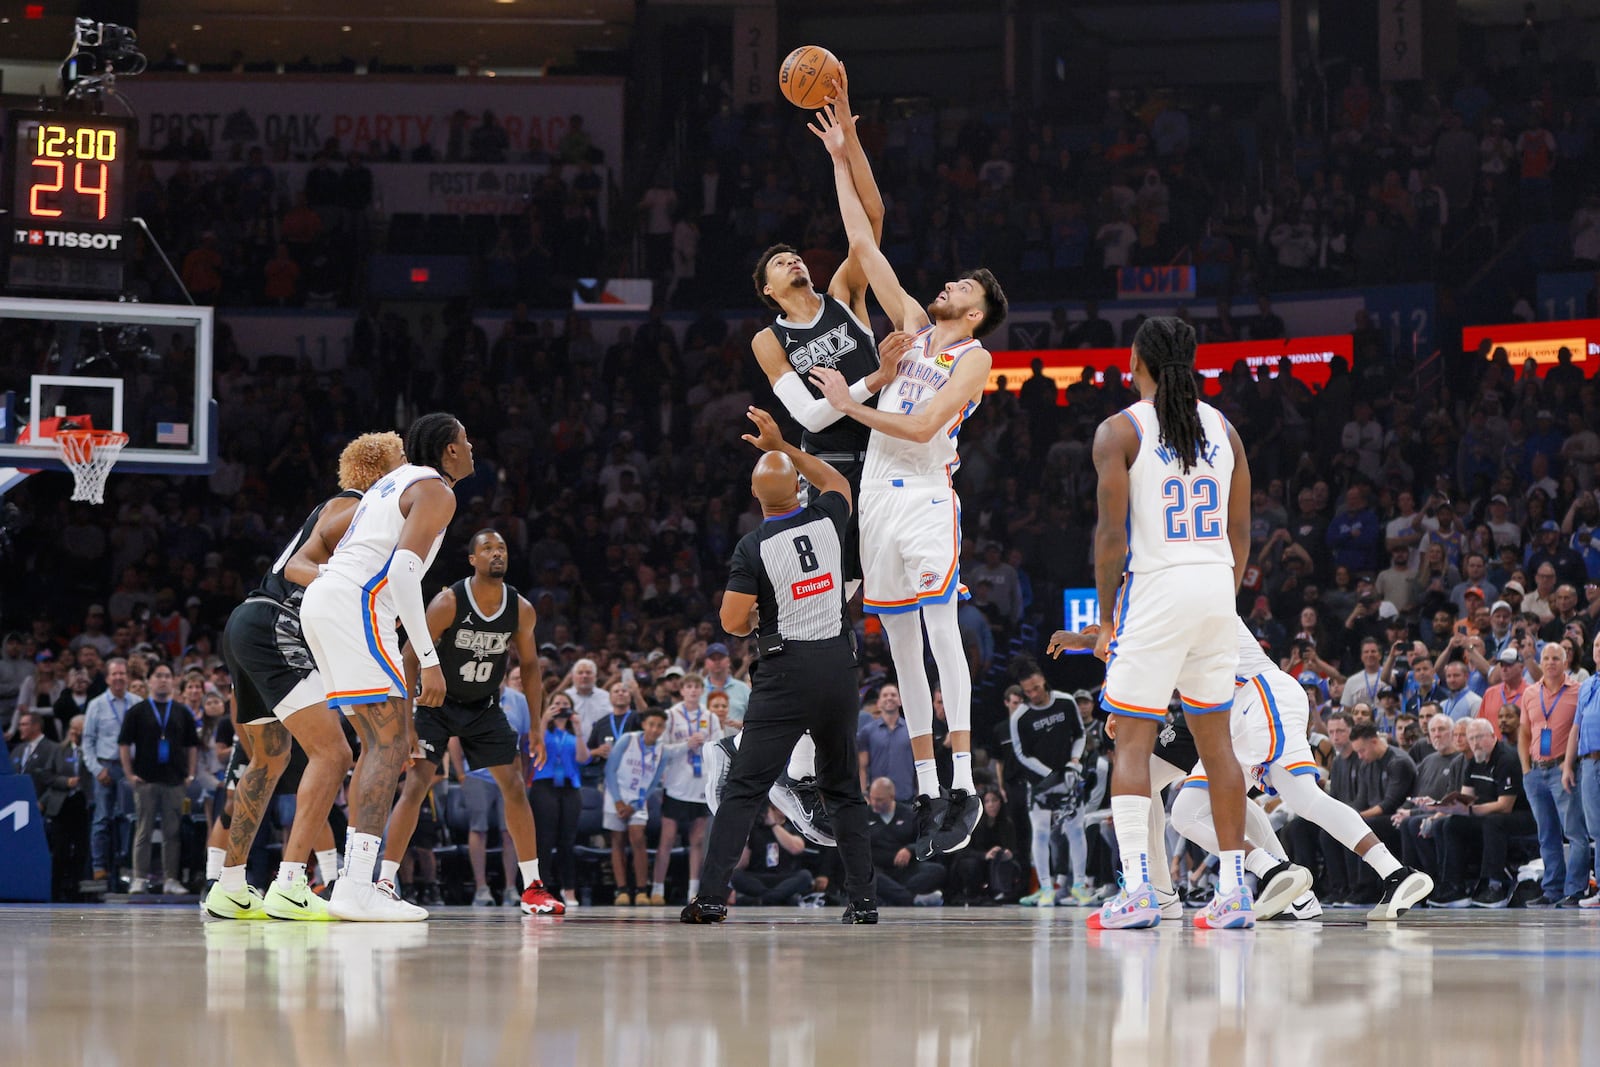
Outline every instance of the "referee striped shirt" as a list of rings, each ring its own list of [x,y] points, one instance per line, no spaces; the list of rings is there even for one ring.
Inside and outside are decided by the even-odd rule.
[[[756,596],[759,607],[759,634],[764,637],[776,634],[789,641],[816,641],[839,637],[845,632],[842,542],[851,507],[840,493],[828,491],[813,502],[786,513],[766,517],[760,527],[744,536],[733,551],[727,590]]]

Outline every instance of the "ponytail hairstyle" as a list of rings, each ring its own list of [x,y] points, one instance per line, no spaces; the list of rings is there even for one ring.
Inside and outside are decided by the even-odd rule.
[[[1134,349],[1156,382],[1154,405],[1158,421],[1160,443],[1172,449],[1186,475],[1195,466],[1208,443],[1198,412],[1199,395],[1194,372],[1196,345],[1195,332],[1189,324],[1175,316],[1149,317],[1139,328],[1134,339]]]
[[[422,415],[408,428],[404,444],[406,462],[414,465],[432,467],[442,472],[442,459],[445,449],[454,442],[460,426],[458,420],[451,414],[439,412]]]

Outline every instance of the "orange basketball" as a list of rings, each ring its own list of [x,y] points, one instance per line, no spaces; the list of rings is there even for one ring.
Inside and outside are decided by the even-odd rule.
[[[839,68],[838,59],[828,50],[820,46],[810,45],[797,48],[786,57],[781,66],[778,79],[781,91],[790,102],[803,109],[815,110],[823,105],[832,88],[829,79],[837,76]]]

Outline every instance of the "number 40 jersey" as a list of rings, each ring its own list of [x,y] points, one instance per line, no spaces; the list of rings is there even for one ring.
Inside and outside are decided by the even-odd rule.
[[[1132,423],[1139,438],[1139,449],[1129,469],[1129,523],[1128,556],[1123,569],[1129,573],[1148,573],[1178,566],[1218,564],[1233,568],[1233,552],[1227,536],[1227,519],[1234,458],[1228,437],[1228,424],[1219,411],[1202,401],[1197,406],[1206,441],[1186,474],[1176,452],[1161,440],[1155,407],[1148,401],[1139,401],[1120,413]]]
[[[441,668],[445,678],[447,698],[451,703],[466,705],[478,704],[498,695],[507,667],[507,653],[519,623],[520,606],[518,593],[509,583],[503,584],[501,602],[497,605],[479,605],[473,597],[469,579],[463,579],[452,586],[455,599],[455,616],[437,644]]]

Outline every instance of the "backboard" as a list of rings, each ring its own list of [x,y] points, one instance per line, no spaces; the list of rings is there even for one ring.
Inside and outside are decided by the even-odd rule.
[[[53,440],[51,421],[34,431],[35,422],[61,416],[89,415],[95,428],[125,431],[131,438],[112,473],[207,474],[216,460],[216,409],[213,397],[213,311],[204,307],[90,301],[0,298],[0,468],[65,470]]]

